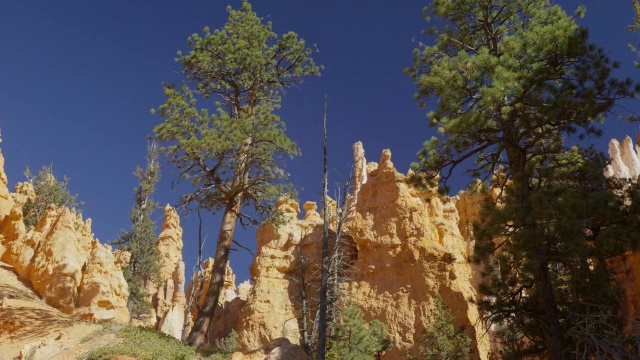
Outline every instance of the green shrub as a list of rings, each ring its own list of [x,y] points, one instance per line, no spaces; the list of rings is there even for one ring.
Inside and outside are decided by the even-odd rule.
[[[229,336],[224,338],[216,339],[214,342],[213,350],[219,353],[226,354],[231,354],[236,351],[239,347],[237,340],[237,333],[233,329]]]
[[[435,299],[435,308],[431,315],[431,321],[426,327],[422,337],[419,341],[419,349],[420,357],[416,358],[409,355],[407,357],[412,360],[467,360],[471,351],[470,347],[472,340],[463,333],[464,327],[460,327],[457,331],[454,326],[454,317],[446,304],[440,295],[437,295]]]
[[[342,318],[339,323],[335,324],[335,336],[328,339],[328,346],[327,359],[334,360],[375,360],[379,354],[391,348],[391,343],[387,337],[387,326],[383,323],[377,320],[368,322],[363,319],[360,308],[353,304],[350,304],[344,309]]]
[[[23,207],[23,216],[25,225],[28,230],[32,229],[44,215],[49,205],[53,204],[59,207],[64,207],[75,208],[80,211],[79,206],[84,203],[77,200],[77,195],[72,194],[68,188],[69,177],[64,176],[62,180],[58,180],[55,176],[53,172],[52,166],[43,166],[42,170],[38,172],[37,176],[33,176],[28,167],[26,169],[24,174],[27,179],[32,185],[36,196],[25,203]]]
[[[180,341],[159,331],[142,327],[125,326],[119,331],[117,336],[122,339],[121,343],[96,349],[85,355],[82,359],[87,360],[109,360],[118,355],[125,355],[134,357],[138,360],[190,360],[196,358],[196,353],[194,349],[185,345]]]

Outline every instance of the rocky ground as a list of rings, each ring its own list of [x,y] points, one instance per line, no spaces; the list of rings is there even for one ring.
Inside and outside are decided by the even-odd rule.
[[[74,359],[94,348],[116,341],[115,334],[104,330],[102,325],[81,320],[75,317],[67,315],[48,305],[36,295],[32,289],[19,280],[12,266],[0,262],[0,360],[25,359],[36,360],[61,359],[59,360]]]

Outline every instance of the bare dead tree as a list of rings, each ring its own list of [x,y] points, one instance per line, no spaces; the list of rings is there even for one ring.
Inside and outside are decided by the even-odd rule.
[[[602,359],[625,360],[639,359],[635,352],[640,344],[640,338],[636,330],[637,322],[633,324],[633,331],[622,331],[618,325],[623,320],[608,308],[594,306],[592,313],[588,314],[571,312],[570,315],[572,326],[567,330],[567,334],[575,340],[576,346],[576,358],[587,359]]]
[[[327,131],[326,127],[327,115],[327,99],[325,95],[325,106],[323,126],[323,152],[324,156],[323,163],[324,167],[323,174],[323,200],[324,216],[322,250],[322,269],[320,295],[318,339],[317,360],[325,360],[326,354],[326,339],[327,317],[327,295],[329,268],[329,214],[328,191],[328,171],[327,148]]]
[[[298,294],[295,299],[299,308],[299,313],[296,319],[299,325],[300,342],[304,350],[307,354],[311,355],[315,344],[315,333],[317,318],[319,285],[318,281],[320,273],[320,266],[308,255],[304,253],[305,241],[309,240],[310,234],[306,228],[301,227],[300,232],[300,242],[295,253],[296,259],[295,267],[297,271],[289,280],[296,284]],[[316,312],[315,316],[311,315]]]
[[[329,263],[329,285],[330,283],[328,298],[329,307],[328,318],[329,323],[334,324],[337,320],[341,312],[342,304],[342,300],[345,296],[341,289],[341,285],[352,280],[348,277],[351,267],[353,254],[347,246],[346,228],[346,224],[355,210],[356,204],[354,195],[349,193],[349,190],[353,188],[353,182],[355,170],[353,165],[347,180],[336,184],[336,205],[335,240]],[[331,325],[330,332],[330,336],[334,336],[335,328]]]
[[[330,225],[329,236],[328,283],[326,296],[327,300],[327,319],[329,338],[334,337],[334,329],[332,325],[338,320],[346,294],[344,294],[342,284],[351,280],[348,276],[353,260],[352,246],[347,242],[350,238],[346,232],[346,223],[355,209],[355,197],[348,192],[352,187],[353,171],[352,167],[349,180],[337,183],[335,192],[336,206],[330,205],[324,209],[329,218]],[[318,333],[320,328],[319,305],[321,274],[321,267],[317,258],[310,256],[304,252],[305,246],[309,241],[314,242],[317,238],[306,229],[301,228],[299,247],[296,251],[296,275],[289,279],[296,284],[298,293],[296,300],[299,309],[298,318],[300,337],[300,341],[305,351],[310,355],[314,352]],[[332,201],[327,199],[327,203]]]
[[[181,340],[185,340],[187,334],[187,330],[191,321],[190,313],[192,306],[195,306],[198,311],[200,310],[199,302],[200,296],[201,298],[204,282],[204,277],[198,281],[198,274],[203,277],[204,273],[203,261],[202,258],[203,248],[206,241],[206,236],[203,240],[202,233],[202,218],[200,208],[198,208],[197,213],[199,221],[198,226],[198,252],[197,261],[192,270],[191,283],[192,285],[188,295],[188,300],[184,315],[184,319],[181,337]]]
[[[297,275],[291,279],[298,286],[299,323],[300,341],[305,351],[310,355],[316,350],[316,359],[324,359],[326,355],[327,331],[331,331],[329,336],[334,336],[334,328],[330,325],[337,322],[340,316],[343,302],[345,295],[341,285],[351,280],[348,276],[354,259],[352,249],[355,249],[355,244],[349,244],[348,240],[352,238],[347,234],[346,223],[351,219],[356,207],[356,197],[351,191],[355,177],[355,166],[352,165],[348,179],[336,184],[335,203],[335,209],[328,195],[327,121],[327,104],[325,96],[325,105],[323,127],[323,202],[322,257],[319,264],[312,258],[304,253],[304,243],[310,234],[302,234],[297,255]]]

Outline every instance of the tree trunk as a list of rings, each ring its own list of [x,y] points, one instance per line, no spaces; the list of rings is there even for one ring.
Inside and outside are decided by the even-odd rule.
[[[534,278],[535,287],[539,292],[539,304],[540,310],[543,314],[543,333],[545,346],[549,360],[563,360],[563,332],[560,325],[553,286],[549,275],[547,255],[542,243],[539,250],[530,254],[538,263]],[[513,146],[506,150],[512,175],[513,187],[517,201],[528,208],[521,212],[523,218],[517,219],[527,233],[525,239],[533,244],[541,239],[536,239],[536,220],[528,217],[533,213],[530,209],[531,203],[531,193],[529,185],[530,175],[526,172],[527,156],[526,150]],[[518,144],[514,140],[511,144]]]
[[[563,333],[558,318],[553,288],[549,276],[548,268],[546,262],[540,264],[535,279],[536,285],[540,291],[540,305],[544,313],[544,318],[545,325],[544,334],[544,338],[547,350],[548,359],[553,360],[560,360],[564,359],[563,354]]]
[[[304,267],[301,270],[301,286],[300,284],[302,303],[302,317],[301,338],[304,351],[309,355],[311,355],[311,341],[309,337],[308,326],[308,315],[309,309],[308,309],[306,288],[307,284],[304,278],[305,274]]]
[[[327,317],[327,303],[329,252],[329,216],[330,210],[328,202],[328,173],[327,152],[326,129],[326,96],[325,98],[325,110],[323,130],[324,137],[323,139],[324,161],[323,186],[323,196],[324,218],[322,250],[322,262],[321,285],[320,293],[319,316],[318,322],[319,326],[318,331],[318,339],[317,360],[324,360],[326,356],[326,339]]]
[[[241,202],[237,200],[226,205],[223,215],[223,219],[217,243],[216,253],[209,288],[204,302],[188,338],[188,344],[196,348],[199,348],[206,344],[208,329],[216,307],[225,280],[226,264],[227,264],[235,226]]]

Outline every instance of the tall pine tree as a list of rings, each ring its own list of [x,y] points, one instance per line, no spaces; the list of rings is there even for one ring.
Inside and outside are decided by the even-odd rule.
[[[133,319],[140,319],[149,313],[152,305],[148,299],[150,295],[145,291],[145,284],[158,281],[160,267],[159,262],[160,258],[156,250],[155,224],[152,218],[152,214],[159,206],[153,201],[152,196],[155,190],[155,186],[159,180],[159,173],[158,150],[154,142],[148,148],[146,168],[137,167],[134,173],[139,182],[135,190],[135,201],[130,216],[132,224],[131,229],[122,233],[113,243],[117,245],[121,245],[123,249],[129,251],[131,255],[129,263],[122,271],[129,286],[128,308]]]
[[[184,86],[164,84],[166,102],[156,110],[165,121],[154,128],[155,137],[181,177],[189,180],[195,191],[183,197],[183,203],[198,202],[200,207],[213,212],[222,211],[222,221],[219,232],[210,286],[205,301],[188,338],[190,345],[201,346],[206,341],[205,336],[224,282],[225,269],[237,221],[258,224],[244,209],[252,205],[254,214],[265,215],[272,211],[271,200],[292,189],[282,183],[288,175],[281,167],[283,160],[298,154],[297,145],[285,135],[285,123],[275,114],[285,90],[302,82],[305,77],[319,74],[319,69],[311,57],[312,49],[292,31],[279,36],[273,32],[270,22],[265,23],[252,9],[248,1],[244,1],[237,11],[228,6],[229,18],[223,28],[212,32],[206,27],[203,35],[193,34],[187,42],[191,50],[186,56],[179,52],[178,62],[183,66]],[[197,101],[211,102],[213,109],[198,108]]]
[[[430,176],[440,171],[444,185],[458,167],[466,168],[467,174],[489,178],[500,166],[504,166],[509,184],[504,198],[505,206],[485,213],[487,224],[479,236],[490,249],[484,259],[492,271],[508,271],[507,277],[494,275],[483,290],[491,296],[517,303],[517,311],[509,307],[487,306],[488,318],[493,321],[504,320],[500,316],[513,317],[518,324],[516,331],[521,338],[527,337],[525,353],[543,355],[550,359],[564,359],[571,353],[568,320],[561,299],[563,273],[578,262],[583,273],[573,272],[572,281],[588,286],[596,284],[582,282],[590,276],[592,262],[583,251],[573,256],[570,250],[592,243],[586,232],[562,228],[562,212],[545,213],[540,209],[548,209],[559,200],[555,196],[571,190],[579,170],[561,170],[568,164],[602,166],[587,160],[595,157],[569,148],[564,137],[600,136],[598,125],[617,99],[632,95],[631,80],[619,81],[611,78],[611,70],[616,67],[599,47],[589,43],[587,31],[576,24],[574,18],[547,0],[434,0],[425,10],[426,17],[439,20],[429,33],[434,36],[434,46],[421,45],[414,53],[414,64],[407,70],[418,87],[417,99],[422,106],[435,99],[435,110],[428,113],[429,124],[438,129],[438,134],[423,145],[416,169]],[[595,195],[608,194],[600,179],[593,184]],[[503,255],[511,261],[507,268],[499,262]],[[591,209],[587,207],[580,215],[589,217]],[[598,263],[596,267],[606,268],[606,264]],[[584,218],[576,223],[587,224]],[[498,298],[494,304],[503,304]],[[631,211],[627,206],[622,213]]]

